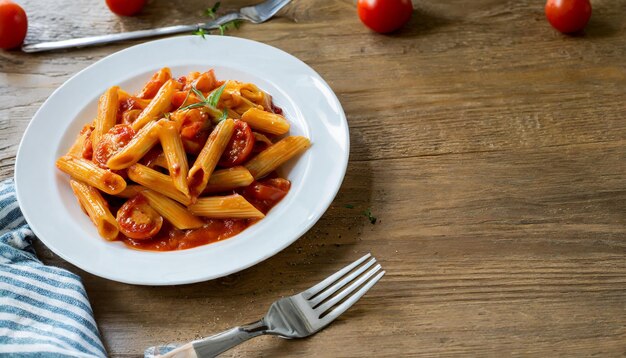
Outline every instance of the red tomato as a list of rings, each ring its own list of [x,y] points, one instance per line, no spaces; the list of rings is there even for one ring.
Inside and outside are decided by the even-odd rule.
[[[563,33],[572,33],[582,30],[588,22],[591,16],[592,8],[589,0],[548,0],[545,7],[545,13],[548,20],[554,28]]]
[[[388,33],[398,29],[410,20],[413,11],[413,7],[410,0],[357,0],[357,9],[359,17],[366,26],[375,31],[381,33]]]
[[[146,0],[106,0],[106,3],[110,10],[114,13],[121,16],[131,16],[139,13],[145,4]]]
[[[96,145],[93,151],[93,161],[101,167],[106,168],[106,163],[109,159],[113,155],[127,144],[133,137],[135,133],[131,126],[125,124],[121,124],[113,127],[104,135]]]
[[[212,124],[207,114],[198,109],[193,109],[189,110],[177,112],[171,117],[175,120],[181,123],[181,137],[185,151],[192,154],[198,154],[206,142],[211,132]]]
[[[139,194],[125,202],[120,208],[117,213],[117,220],[121,232],[126,236],[133,239],[147,239],[152,237],[158,233],[163,224],[163,217],[156,212],[148,203],[143,195]]]
[[[250,155],[254,146],[255,140],[249,125],[245,122],[240,120],[235,121],[234,131],[229,143],[228,143],[218,164],[225,167],[230,167],[238,165],[244,162]]]
[[[7,0],[0,0],[0,49],[12,49],[20,46],[23,42],[26,36],[27,30],[27,17],[25,12],[19,5]]]
[[[278,202],[286,195],[288,190],[282,190],[273,186],[258,182],[253,182],[252,184],[245,188],[243,193],[244,197],[258,199],[256,200]]]

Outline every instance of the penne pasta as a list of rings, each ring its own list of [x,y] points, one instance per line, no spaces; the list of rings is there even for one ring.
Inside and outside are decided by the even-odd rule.
[[[137,194],[146,189],[146,188],[140,185],[127,185],[127,187],[122,191],[114,195],[117,197],[126,198],[128,199],[133,197]]]
[[[275,170],[281,165],[293,157],[310,147],[310,142],[306,137],[298,136],[289,136],[269,147],[250,160],[245,166],[256,180],[263,177]]]
[[[166,219],[175,227],[180,230],[198,228],[204,225],[204,222],[197,217],[191,214],[185,207],[173,200],[163,195],[149,189],[145,189],[141,193],[148,201],[149,205],[162,216]]]
[[[92,146],[95,147],[99,142],[103,135],[107,133],[109,129],[115,125],[117,121],[117,112],[119,104],[118,101],[118,93],[119,87],[113,86],[108,89],[99,99],[98,106],[97,116],[94,123],[94,128],[91,136]]]
[[[187,180],[188,168],[187,158],[179,132],[178,127],[175,122],[169,121],[164,121],[160,123],[160,129],[159,136],[163,150],[166,159],[170,177],[171,177],[176,188],[187,197],[189,193]]]
[[[97,189],[82,182],[74,180],[70,180],[70,185],[79,202],[87,213],[91,220],[97,228],[99,235],[110,241],[117,238],[119,231],[117,221],[110,211],[107,203]]]
[[[128,169],[128,175],[131,180],[149,189],[153,190],[179,202],[184,205],[189,205],[191,202],[191,198],[181,192],[176,188],[175,184],[170,176],[161,173],[146,166],[139,164],[135,164]]]
[[[188,178],[189,191],[192,196],[198,196],[205,188],[211,175],[234,131],[234,123],[233,119],[226,119],[219,123],[212,132],[189,172]]]
[[[86,124],[83,128],[72,146],[69,150],[67,154],[79,158],[84,157],[86,147],[85,146],[90,138],[93,129],[91,124]]]
[[[203,193],[216,193],[234,189],[240,187],[244,187],[250,185],[254,180],[254,178],[246,168],[242,166],[238,166],[230,168],[219,170],[213,172]]]
[[[159,141],[159,122],[153,121],[142,128],[132,139],[129,143],[107,161],[106,165],[111,169],[117,170],[127,168],[136,163]]]
[[[144,126],[151,121],[156,119],[169,109],[172,97],[177,89],[180,85],[176,80],[170,79],[163,85],[147,107],[142,111],[132,125],[132,126],[135,131],[139,131]]]
[[[241,95],[252,102],[263,107],[267,111],[271,111],[271,96],[265,92],[261,90],[255,85],[251,83],[245,83],[241,85],[239,90]]]
[[[68,174],[75,179],[86,183],[99,189],[108,194],[112,194],[113,195],[122,192],[126,187],[126,181],[119,175],[114,173],[109,170],[103,169],[91,161],[84,159],[66,155],[60,158],[56,162],[56,166],[62,171]]]
[[[165,66],[155,73],[152,77],[146,84],[137,96],[139,98],[153,98],[164,83],[168,80],[172,78],[171,70]]]
[[[242,114],[241,119],[250,125],[253,129],[276,135],[283,135],[289,131],[290,126],[286,119],[283,116],[254,108],[251,108]]]
[[[196,202],[188,207],[189,211],[194,215],[217,219],[240,218],[240,219],[253,218],[259,219],[264,217],[265,215],[257,209],[242,196],[238,194],[234,194],[228,196],[199,198]]]
[[[264,217],[290,190],[291,182],[283,178],[262,179],[311,145],[308,139],[298,136],[282,138],[290,129],[290,124],[279,109],[272,104],[272,97],[254,84],[231,80],[219,81],[213,70],[194,72],[176,79],[168,68],[162,68],[153,75],[137,94],[131,94],[115,86],[107,89],[100,99],[94,122],[84,126],[66,155],[57,159],[57,168],[71,176],[70,184],[82,208],[105,240],[117,240],[134,249],[156,251],[183,250],[232,237]]]

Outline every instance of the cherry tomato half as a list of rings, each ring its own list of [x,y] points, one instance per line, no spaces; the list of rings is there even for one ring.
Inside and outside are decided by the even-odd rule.
[[[107,168],[106,163],[113,155],[127,144],[134,137],[135,133],[131,126],[125,124],[121,124],[113,127],[102,137],[93,150],[93,161],[103,168]]]
[[[26,36],[28,24],[25,11],[17,4],[7,0],[0,0],[0,49],[12,49],[20,46],[23,42]]]
[[[366,26],[375,31],[381,33],[388,33],[398,29],[410,20],[413,11],[413,7],[410,0],[357,0],[357,9],[359,17]]]
[[[255,138],[250,127],[246,122],[239,120],[235,121],[234,131],[229,143],[228,143],[218,164],[224,167],[230,167],[238,165],[244,162],[250,155],[254,146]]]
[[[287,191],[265,184],[258,182],[254,182],[247,187],[246,187],[243,193],[244,197],[251,198],[262,201],[270,201],[277,202],[281,200],[287,193]]]
[[[117,213],[117,220],[121,232],[126,236],[133,239],[147,239],[152,237],[158,233],[163,224],[163,217],[156,212],[148,203],[146,198],[140,194],[137,195],[125,202],[120,208]]]
[[[144,6],[147,0],[106,0],[106,3],[110,10],[114,13],[121,16],[131,16],[136,14],[140,12]]]
[[[571,33],[580,31],[586,26],[591,16],[592,8],[589,0],[548,0],[545,7],[545,13],[548,20],[554,28],[563,33]]]

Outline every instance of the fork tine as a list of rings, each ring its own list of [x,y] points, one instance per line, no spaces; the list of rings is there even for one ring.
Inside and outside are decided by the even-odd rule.
[[[370,257],[371,257],[371,253],[369,253],[332,275],[327,278],[321,282],[310,288],[302,292],[303,297],[307,300],[324,289],[333,283]]]
[[[292,0],[277,0],[275,1],[266,1],[258,5],[257,6],[257,11],[262,12],[265,18],[269,19],[277,13],[281,9]]]
[[[322,314],[349,295],[350,295],[359,287],[366,282],[373,276],[381,270],[381,266],[382,265],[378,264],[357,280],[344,289],[334,297],[333,297],[315,309],[318,313]]]
[[[386,272],[382,271],[375,277],[366,284],[349,298],[334,309],[327,315],[321,319],[323,325],[327,325],[335,319],[342,314],[353,305],[374,285],[381,279]]]
[[[310,300],[311,307],[314,307],[344,287],[350,282],[358,277],[376,263],[376,259],[373,258],[364,265],[360,267],[355,271],[341,279],[330,287],[325,289],[317,296]]]

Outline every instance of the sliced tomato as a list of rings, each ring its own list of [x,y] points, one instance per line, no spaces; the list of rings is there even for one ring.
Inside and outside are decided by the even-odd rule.
[[[246,122],[239,120],[235,120],[234,131],[229,143],[228,143],[218,164],[224,167],[230,167],[238,165],[244,162],[250,155],[254,147],[255,139],[250,127]]]
[[[117,220],[121,232],[127,237],[138,240],[151,238],[157,234],[163,225],[163,217],[156,212],[148,203],[146,198],[140,194],[137,195],[125,202],[120,208],[117,213]]]
[[[265,185],[268,185],[281,190],[288,192],[292,183],[288,180],[283,178],[277,177],[276,178],[266,179],[262,180],[261,183]]]
[[[131,126],[124,124],[119,124],[110,129],[100,140],[95,147],[93,151],[93,161],[103,168],[107,168],[106,163],[110,158],[127,144],[134,137],[135,133]]]
[[[204,92],[204,93],[212,91],[216,86],[217,81],[214,74],[213,70],[209,71],[201,74],[192,84],[200,91]]]
[[[199,109],[193,109],[189,110],[176,112],[175,116],[175,120],[181,123],[181,137],[185,151],[192,154],[198,154],[206,142],[210,134],[212,128],[212,124],[208,117],[208,115]]]
[[[270,185],[258,182],[254,182],[244,189],[244,196],[248,198],[252,198],[257,200],[278,202],[286,195],[288,190],[283,190]]]

